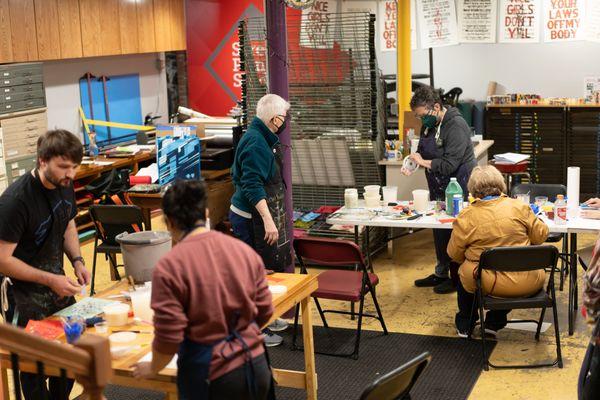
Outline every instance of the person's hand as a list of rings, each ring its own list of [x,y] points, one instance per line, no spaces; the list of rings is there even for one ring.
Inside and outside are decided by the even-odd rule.
[[[265,234],[264,240],[268,243],[267,244],[271,246],[277,243],[279,236],[278,230],[272,218],[266,218],[268,219],[264,220]]]
[[[600,219],[600,209],[596,210],[581,210],[580,216],[581,218],[590,219]]]
[[[77,294],[81,292],[81,286],[66,276],[62,275],[54,275],[53,273],[48,285],[55,293],[61,297],[65,297],[70,296]]]
[[[401,173],[406,176],[408,176],[412,175],[414,171],[409,170],[404,167],[401,168]]]
[[[600,208],[600,199],[598,198],[591,198],[585,202],[585,204],[591,207],[598,208]]]
[[[156,374],[152,371],[151,362],[138,362],[138,363],[134,365],[133,372],[133,374],[134,378],[139,379],[145,379],[153,377]]]
[[[85,286],[89,284],[90,282],[90,274],[86,267],[85,266],[81,261],[76,261],[74,265],[74,271],[80,285]]]
[[[424,162],[424,161],[422,157],[419,153],[414,153],[410,155],[410,158],[414,161],[420,166],[423,166]]]

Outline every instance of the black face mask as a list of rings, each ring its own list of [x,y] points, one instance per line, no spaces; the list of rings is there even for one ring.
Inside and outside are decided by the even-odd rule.
[[[287,119],[283,118],[283,122],[281,126],[279,126],[279,128],[274,133],[278,135],[282,133],[284,130],[286,126],[286,120]],[[280,118],[283,116],[275,116],[272,121],[276,118]],[[273,125],[275,125],[273,122]]]

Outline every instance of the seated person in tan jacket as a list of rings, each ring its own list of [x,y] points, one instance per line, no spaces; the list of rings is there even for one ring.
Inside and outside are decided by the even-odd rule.
[[[459,337],[466,337],[480,316],[475,309],[473,318],[470,322],[472,306],[475,299],[477,269],[481,253],[486,249],[503,246],[518,246],[537,245],[543,243],[548,235],[548,226],[535,216],[530,207],[519,200],[509,198],[505,195],[506,187],[503,177],[494,166],[475,167],[468,183],[468,190],[475,200],[472,204],[461,212],[453,224],[453,231],[447,250],[450,257],[456,262],[461,263],[459,270],[460,282],[458,289],[458,305],[459,311],[456,315],[455,322]],[[527,272],[499,272],[484,270],[482,274],[482,282],[485,294],[500,297],[518,297],[532,295],[541,289],[545,280],[545,274],[543,270]],[[506,326],[509,309],[505,311],[488,311],[485,320],[485,331],[494,335],[500,329]]]

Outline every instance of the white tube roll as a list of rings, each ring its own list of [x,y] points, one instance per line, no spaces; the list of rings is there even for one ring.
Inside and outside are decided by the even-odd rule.
[[[569,210],[575,210],[579,207],[580,201],[579,202],[580,192],[580,167],[568,167],[567,176],[567,206]]]

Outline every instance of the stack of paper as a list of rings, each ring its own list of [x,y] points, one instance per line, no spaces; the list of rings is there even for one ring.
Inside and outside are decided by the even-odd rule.
[[[496,164],[517,164],[524,161],[529,159],[531,157],[528,155],[521,154],[515,153],[502,153],[504,154],[500,154],[494,155],[494,160]]]

